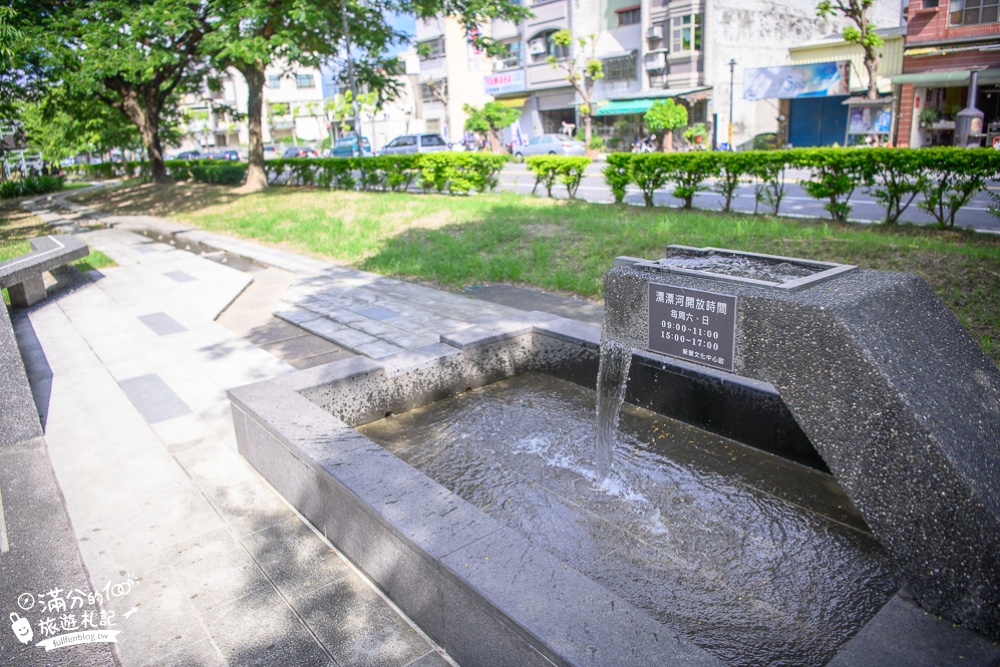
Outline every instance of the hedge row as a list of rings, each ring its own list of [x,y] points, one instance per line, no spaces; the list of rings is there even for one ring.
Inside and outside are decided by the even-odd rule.
[[[415,183],[428,192],[463,194],[492,190],[498,185],[498,175],[510,156],[476,153],[439,152],[423,154],[356,158],[335,158],[315,159],[301,158],[272,160],[267,163],[268,181],[275,185],[312,185],[326,188],[347,189],[359,189],[371,191],[405,191]]]
[[[63,186],[63,178],[56,176],[41,175],[26,177],[22,179],[7,180],[0,182],[0,199],[6,199],[20,197],[40,195],[61,190]]]
[[[760,204],[766,204],[776,216],[786,192],[785,171],[790,168],[807,170],[810,175],[799,183],[810,196],[825,201],[824,207],[835,220],[846,220],[852,208],[848,202],[855,189],[862,188],[886,209],[885,224],[895,224],[919,193],[924,196],[916,205],[933,216],[941,227],[953,227],[958,210],[986,186],[987,181],[1000,177],[1000,152],[990,149],[971,149],[938,147],[915,149],[887,148],[820,148],[771,151],[628,154],[622,153],[609,155],[603,174],[617,203],[623,201],[628,184],[641,189],[646,206],[654,206],[653,193],[672,183],[674,196],[682,200],[685,208],[691,208],[694,194],[709,185],[723,197],[723,209],[729,212],[735,191],[743,183],[753,182],[756,187],[755,214]]]

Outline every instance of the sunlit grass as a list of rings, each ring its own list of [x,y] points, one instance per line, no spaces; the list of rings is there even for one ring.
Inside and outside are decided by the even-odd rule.
[[[135,211],[143,206],[143,195],[156,198],[153,204],[175,220],[346,263],[374,272],[456,289],[475,283],[515,283],[597,299],[602,296],[603,276],[616,256],[661,257],[667,245],[708,246],[853,264],[868,268],[915,273],[925,278],[994,360],[1000,359],[1000,273],[1000,238],[966,232],[907,226],[896,228],[759,216],[560,201],[506,193],[467,197],[276,188],[260,194],[234,196],[232,189],[179,186],[184,195],[153,189],[92,194],[87,199],[96,206],[114,205],[113,196]]]

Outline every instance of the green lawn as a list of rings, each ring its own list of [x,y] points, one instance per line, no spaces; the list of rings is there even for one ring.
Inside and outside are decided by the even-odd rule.
[[[5,261],[30,252],[29,239],[51,233],[52,229],[36,217],[20,207],[20,199],[11,199],[0,202],[0,262]],[[115,262],[102,252],[92,249],[87,256],[70,264],[83,271],[115,266]],[[9,303],[8,291],[3,288],[3,302]]]
[[[1000,357],[1000,237],[904,226],[898,229],[768,217],[558,201],[507,193],[472,197],[328,191],[276,188],[264,193],[239,196],[231,189],[180,184],[168,188],[145,186],[88,195],[85,201],[121,213],[150,211],[205,228],[342,261],[370,271],[457,290],[471,284],[506,282],[600,300],[603,274],[618,255],[659,258],[668,244],[711,246],[853,264],[871,268],[915,273],[925,278],[996,362]]]

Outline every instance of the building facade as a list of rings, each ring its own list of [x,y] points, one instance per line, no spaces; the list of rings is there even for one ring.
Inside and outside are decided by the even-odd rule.
[[[567,82],[564,70],[547,62],[551,56],[559,60],[572,58],[580,48],[591,49],[594,57],[601,61],[605,77],[594,84],[596,132],[613,140],[610,149],[627,149],[627,141],[641,130],[641,115],[658,99],[673,98],[689,107],[689,122],[717,122],[727,128],[732,94],[734,143],[741,144],[759,133],[777,130],[782,112],[776,100],[743,100],[743,72],[748,69],[785,64],[789,62],[789,47],[816,39],[846,25],[845,19],[825,21],[817,16],[815,0],[540,0],[529,5],[534,17],[519,25],[497,21],[491,25],[492,34],[506,49],[505,55],[492,61],[492,71],[483,77],[483,90],[501,102],[522,109],[522,118],[514,130],[524,140],[541,133],[562,131],[580,126],[580,97]],[[895,26],[900,24],[901,8],[897,0],[876,0],[869,16],[879,25]],[[553,35],[564,28],[587,43],[582,47],[576,43],[569,50],[555,43]]]
[[[949,145],[953,143],[955,114],[971,102],[985,114],[986,141],[993,145],[995,138],[1000,135],[1000,19],[997,0],[913,0],[910,5],[902,74],[892,79],[899,89],[899,119],[896,135],[896,145],[915,147],[931,145]],[[975,100],[970,100],[970,74],[974,69],[978,72],[978,88]]]

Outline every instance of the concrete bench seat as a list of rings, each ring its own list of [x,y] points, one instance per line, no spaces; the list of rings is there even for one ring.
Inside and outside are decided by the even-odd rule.
[[[30,239],[31,253],[0,263],[0,288],[8,288],[11,304],[17,307],[26,307],[34,304],[45,298],[46,293],[42,273],[60,267],[89,254],[89,246],[71,235],[50,235]]]

